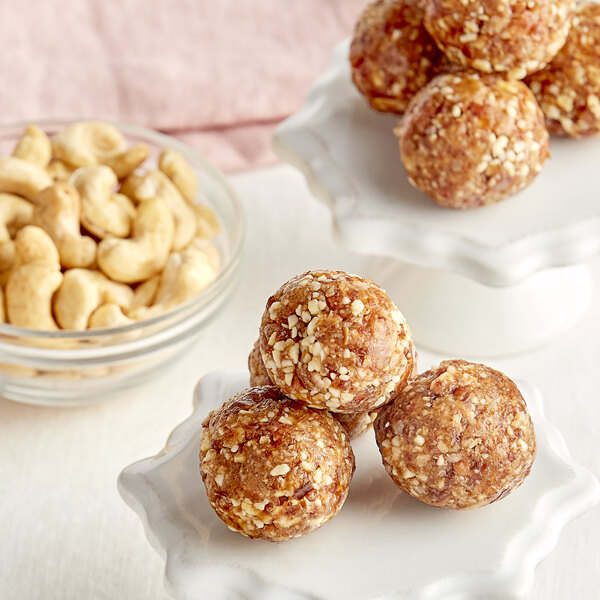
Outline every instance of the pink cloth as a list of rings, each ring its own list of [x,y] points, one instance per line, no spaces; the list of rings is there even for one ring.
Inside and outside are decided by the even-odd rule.
[[[326,66],[330,51],[337,41],[350,34],[364,0],[71,0],[67,3],[60,0],[16,0],[0,2],[0,75],[4,85],[0,97],[1,122],[50,117],[88,117],[112,119],[150,127],[178,136],[199,149],[213,162],[228,172],[271,162],[270,137],[276,123],[299,108],[311,83]]]

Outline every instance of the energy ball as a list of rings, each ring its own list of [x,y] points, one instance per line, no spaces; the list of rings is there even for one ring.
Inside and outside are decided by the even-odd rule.
[[[332,413],[332,415],[343,427],[350,440],[354,440],[362,435],[371,428],[377,415],[377,411],[370,411],[366,412],[346,414],[342,413]]]
[[[247,389],[228,400],[221,408],[210,413],[203,423],[200,453],[200,472],[206,489],[209,502],[221,520],[231,529],[248,537],[277,541],[284,541],[310,533],[336,515],[345,501],[355,466],[354,456],[348,439],[341,425],[326,412],[314,410],[287,399],[274,385]]]
[[[549,65],[543,70],[532,75],[527,82],[535,95],[545,115],[547,127],[551,133],[575,138],[594,135],[600,132],[600,5],[593,2],[579,2],[575,7],[570,34],[565,45]]]
[[[407,383],[412,374],[416,357],[410,329],[402,314],[382,289],[371,281],[340,271],[311,271],[287,281],[268,301],[260,326],[260,347],[263,360],[271,380],[287,396],[305,405],[341,413],[367,412],[376,409],[391,400]]]
[[[347,434],[350,440],[357,438],[367,431],[371,427],[376,416],[376,411],[369,411],[369,412],[345,414],[339,413],[332,413],[333,418],[340,422]],[[254,345],[248,359],[248,363],[250,374],[250,387],[269,385],[273,385],[262,359],[260,352],[259,340],[257,340]]]
[[[438,76],[413,98],[404,117],[395,131],[398,136],[401,156],[411,184],[423,191],[443,207],[465,209],[495,203],[526,188],[536,177],[549,154],[549,136],[545,127],[543,114],[530,90],[522,82],[503,79],[497,76],[466,72]]]
[[[520,79],[542,68],[551,61],[565,43],[569,31],[571,11],[575,0],[427,0],[424,25],[439,47],[451,61],[466,68],[470,68],[487,73],[506,73],[509,77]]]
[[[250,374],[250,380],[249,382],[251,387],[256,387],[260,386],[273,385],[265,366],[260,351],[259,339],[254,344],[248,358],[248,366]]]
[[[469,509],[484,506],[504,497],[521,484],[530,471],[536,455],[536,438],[526,404],[514,382],[503,374],[486,366],[459,360],[449,360],[415,378],[390,404],[380,411],[374,425],[377,442],[385,468],[398,487],[420,501],[446,509]]]
[[[356,86],[375,110],[403,114],[411,97],[433,77],[435,65],[441,54],[423,26],[424,8],[424,0],[377,0],[368,6],[361,15],[357,23],[350,50],[350,59],[353,80]]]

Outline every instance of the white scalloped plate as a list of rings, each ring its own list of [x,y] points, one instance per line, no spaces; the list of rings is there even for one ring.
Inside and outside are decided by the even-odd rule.
[[[531,384],[519,383],[534,421],[539,449],[531,474],[519,489],[495,505],[468,512],[445,511],[422,504],[397,489],[382,467],[372,432],[364,435],[353,444],[357,460],[357,468],[346,503],[339,515],[313,534],[282,544],[250,540],[230,531],[210,509],[197,467],[202,421],[206,414],[247,385],[248,373],[219,371],[203,378],[196,387],[194,413],[171,433],[163,452],[127,467],[119,477],[119,492],[143,521],[148,539],[165,560],[165,586],[178,600],[403,600],[467,600],[482,597],[524,597],[532,587],[535,566],[555,547],[561,528],[600,500],[600,487],[594,476],[571,459],[560,434],[544,417],[540,395]]]
[[[348,58],[349,41],[344,41],[334,50],[328,70],[312,87],[302,110],[280,125],[274,136],[274,149],[281,158],[300,169],[305,175],[314,194],[332,208],[336,233],[341,243],[355,251],[392,256],[416,265],[458,272],[488,285],[499,286],[512,285],[541,269],[574,264],[588,259],[600,251],[600,180],[596,171],[600,160],[600,138],[581,140],[552,139],[552,157],[532,186],[516,196],[494,205],[465,211],[455,211],[439,207],[423,193],[411,187],[400,159],[397,141],[393,133],[398,117],[378,113],[370,109],[351,82]]]

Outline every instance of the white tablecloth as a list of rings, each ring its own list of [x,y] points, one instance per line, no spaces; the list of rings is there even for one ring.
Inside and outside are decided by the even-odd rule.
[[[371,276],[374,260],[343,252],[332,241],[330,216],[326,208],[312,198],[301,176],[289,167],[278,167],[232,178],[248,214],[248,231],[242,277],[235,297],[188,355],[150,386],[108,403],[80,409],[42,409],[0,400],[0,600],[122,600],[126,599],[167,600],[162,583],[163,562],[145,539],[141,523],[117,494],[116,479],[123,466],[160,451],[170,431],[190,413],[193,385],[203,374],[218,368],[245,368],[248,350],[253,343],[266,298],[289,277],[311,268],[337,268]],[[544,394],[547,415],[560,428],[575,459],[600,475],[600,392],[600,303],[597,298],[591,311],[574,329],[551,345],[526,356],[485,362],[515,377],[533,381]],[[538,567],[531,600],[597,600],[600,569],[600,511],[596,508],[566,527],[555,551]],[[443,358],[420,351],[421,367]],[[600,262],[591,264],[597,284],[600,280]]]

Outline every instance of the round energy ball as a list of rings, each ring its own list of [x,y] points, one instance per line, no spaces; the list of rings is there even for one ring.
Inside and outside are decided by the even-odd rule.
[[[229,528],[248,537],[277,541],[283,541],[310,533],[336,515],[344,503],[355,466],[354,456],[348,439],[341,425],[326,412],[311,409],[289,400],[274,386],[250,388],[234,396],[220,408],[210,413],[203,423],[200,453],[200,471],[211,507]]]
[[[466,68],[471,68],[488,73],[500,72],[518,80],[542,68],[551,61],[566,41],[570,26],[571,11],[575,0],[427,0],[424,23],[427,30],[440,48],[451,61]]]
[[[435,65],[441,53],[423,26],[424,8],[424,0],[376,0],[365,9],[357,22],[350,50],[350,60],[352,71],[352,78],[356,86],[375,110],[400,114],[404,112],[411,97],[433,77]]]
[[[254,344],[252,349],[248,357],[248,366],[250,374],[250,378],[249,382],[251,387],[256,387],[270,385],[274,385],[264,365],[260,351],[259,339]]]
[[[547,128],[553,134],[577,138],[594,135],[600,132],[600,5],[594,2],[578,2],[575,7],[570,34],[565,45],[546,68],[530,76],[526,81],[535,95],[545,115]]]
[[[369,412],[342,414],[344,413],[331,413],[334,419],[341,423],[350,440],[355,439],[370,429],[376,416],[376,411],[370,411]],[[250,387],[269,385],[273,385],[262,359],[260,352],[259,340],[257,340],[254,345],[248,359],[248,363],[250,374]]]
[[[413,98],[404,117],[395,131],[399,138],[401,157],[412,185],[419,188],[442,206],[458,209],[463,209],[495,203],[526,188],[536,177],[549,154],[549,136],[545,127],[543,114],[530,90],[522,82],[503,79],[497,76],[466,72],[438,76]]]
[[[504,497],[521,484],[529,473],[536,454],[536,438],[526,404],[515,384],[505,375],[486,366],[459,360],[449,360],[415,378],[390,404],[380,411],[374,425],[377,442],[385,468],[398,487],[422,502],[449,509],[468,509],[484,506]]]
[[[287,281],[268,301],[260,326],[260,348],[264,364],[272,381],[286,396],[311,407],[344,413],[365,412],[376,409],[392,399],[406,384],[412,374],[416,357],[410,330],[402,314],[382,289],[371,281],[340,271],[311,271]]]
[[[346,432],[350,440],[354,440],[362,435],[371,428],[377,415],[377,411],[369,411],[367,412],[343,414],[345,413],[331,413],[334,418],[340,423]]]

